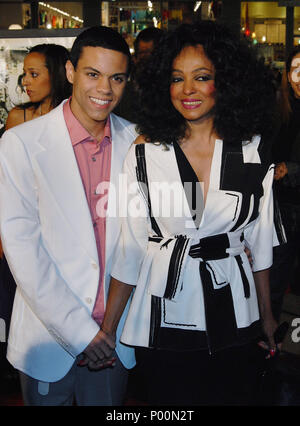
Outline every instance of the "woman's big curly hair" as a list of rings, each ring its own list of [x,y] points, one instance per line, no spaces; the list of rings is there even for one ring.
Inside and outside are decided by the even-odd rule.
[[[256,134],[265,134],[271,129],[273,120],[273,108],[275,104],[275,94],[274,87],[265,67],[261,61],[257,60],[253,51],[247,44],[231,33],[227,28],[212,21],[203,21],[191,25],[185,23],[175,30],[164,35],[153,55],[144,68],[138,72],[136,77],[138,90],[137,96],[139,110],[137,128],[140,133],[145,135],[148,141],[153,142],[171,143],[181,140],[185,135],[187,127],[186,121],[172,105],[169,92],[170,88],[172,63],[184,47],[189,46],[202,45],[206,55],[215,66],[215,83],[216,93],[214,113],[214,126],[217,133],[220,137],[233,143],[240,143],[248,140]]]

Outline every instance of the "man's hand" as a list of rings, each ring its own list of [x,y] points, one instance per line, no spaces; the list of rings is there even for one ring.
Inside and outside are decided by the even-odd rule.
[[[116,345],[115,342],[115,336],[107,333],[102,330],[100,330],[83,352],[84,358],[77,365],[84,366],[88,366],[89,369],[93,370],[97,370],[102,368],[109,367],[114,365],[115,359],[112,355]]]
[[[113,357],[113,353],[116,345],[115,341],[116,339],[115,335],[119,320],[132,291],[133,286],[121,282],[113,278],[111,280],[105,314],[100,330],[83,352],[84,359],[80,361],[78,365],[83,366],[88,366],[89,369],[93,370],[97,370],[102,368],[114,366],[116,358]]]

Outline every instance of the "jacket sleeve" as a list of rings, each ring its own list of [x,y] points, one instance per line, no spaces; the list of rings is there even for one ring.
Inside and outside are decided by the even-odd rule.
[[[247,225],[244,231],[246,245],[250,249],[253,262],[252,268],[254,273],[255,272],[271,267],[273,260],[273,246],[279,245],[274,224],[274,215],[273,194],[272,189],[274,170],[273,164],[271,165],[268,170],[262,182],[263,188],[263,195],[260,200],[259,211],[258,217],[253,221]]]
[[[138,184],[136,174],[135,144],[130,149],[125,160],[123,170],[123,182],[120,197],[122,215],[121,226],[121,234],[118,246],[115,253],[111,275],[118,280],[131,285],[136,285],[137,283],[142,263],[147,252],[148,238],[149,217],[146,203]]]
[[[43,233],[39,217],[38,198],[38,184],[31,165],[31,160],[22,142],[12,131],[8,131],[3,136],[0,142],[0,229],[3,246],[10,268],[18,287],[26,303],[44,325],[55,340],[68,352],[74,357],[81,353],[97,333],[99,328],[87,309],[73,292],[61,275],[57,266],[48,252],[43,241]]]

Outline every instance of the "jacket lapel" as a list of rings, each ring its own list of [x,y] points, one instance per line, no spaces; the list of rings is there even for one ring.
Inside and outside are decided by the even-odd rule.
[[[67,219],[79,239],[92,259],[98,264],[98,258],[96,245],[90,213],[76,159],[64,118],[62,104],[57,108],[49,113],[49,118],[44,133],[48,135],[46,140],[41,134],[39,143],[42,149],[36,154],[36,158],[45,181],[62,213]],[[49,209],[51,209],[51,204],[52,200],[49,200]],[[53,131],[48,131],[50,126]]]
[[[123,162],[131,144],[135,140],[136,135],[126,130],[117,117],[113,114],[111,114],[110,118],[112,141],[111,169],[110,180],[110,188],[109,192],[107,213],[106,220],[106,256],[107,260],[111,256],[118,239],[120,231],[119,208],[119,193],[122,176]]]

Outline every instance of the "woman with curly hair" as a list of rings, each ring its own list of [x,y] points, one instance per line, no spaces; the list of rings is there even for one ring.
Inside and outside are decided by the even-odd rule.
[[[5,126],[6,130],[17,125],[45,114],[57,106],[71,95],[71,86],[66,77],[65,65],[69,57],[69,51],[63,46],[55,44],[39,44],[30,49],[24,60],[24,72],[21,79],[21,84],[25,89],[30,99],[30,101],[15,107],[9,112]]]
[[[139,94],[141,101],[138,127],[141,134],[129,151],[124,166],[125,179],[123,195],[128,210],[123,213],[122,234],[114,263],[109,298],[102,327],[107,334],[113,335],[120,314],[134,287],[133,299],[120,341],[137,348],[147,380],[150,405],[237,405],[252,404],[258,377],[258,366],[261,354],[257,343],[262,330],[266,337],[262,345],[273,353],[275,346],[273,335],[276,328],[270,305],[268,272],[272,262],[273,234],[273,209],[272,192],[273,170],[267,159],[267,136],[272,124],[272,109],[275,93],[264,67],[254,57],[252,51],[225,28],[212,22],[206,21],[191,25],[182,25],[164,37],[146,68],[139,76]],[[250,248],[253,260],[251,269],[244,247]],[[261,134],[265,139],[263,146]]]

